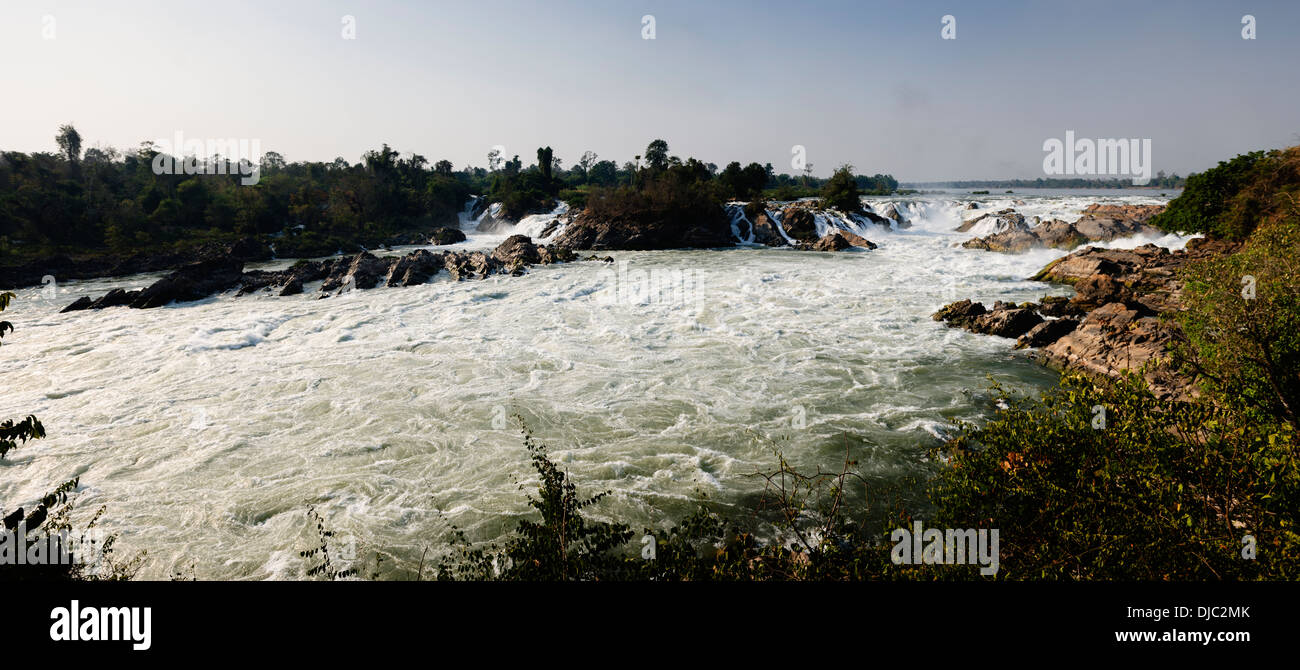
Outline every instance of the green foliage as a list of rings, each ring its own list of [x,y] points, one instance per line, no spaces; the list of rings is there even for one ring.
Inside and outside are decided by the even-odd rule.
[[[863,175],[859,175],[854,178],[855,182],[864,195],[888,195],[895,192],[898,188],[898,182],[891,175],[881,174],[876,174],[870,177]]]
[[[65,159],[71,163],[75,163],[80,160],[82,139],[78,131],[70,124],[65,124],[60,126],[59,131],[56,137],[56,141]]]
[[[939,525],[976,521],[1000,530],[1001,576],[1019,579],[1144,579],[1175,580],[1293,578],[1300,576],[1300,540],[1294,526],[1300,506],[1300,477],[1294,457],[1297,439],[1292,427],[1268,424],[1207,404],[1177,404],[1155,399],[1139,376],[1094,380],[1071,374],[1039,398],[1018,398],[1004,392],[999,399],[1007,406],[983,427],[966,426],[962,434],[938,454],[950,459],[932,491]],[[1258,560],[1244,560],[1241,554],[1247,534],[1258,540]]]
[[[862,211],[861,197],[862,193],[852,173],[852,166],[845,165],[838,168],[824,186],[822,192],[822,196],[827,206],[836,208],[847,213],[854,213]]]
[[[1300,259],[1300,216],[1258,228],[1238,252],[1220,258],[1204,261],[1187,269],[1184,293],[1187,309],[1178,316],[1186,341],[1178,348],[1179,360],[1219,404],[1262,417],[1279,417],[1295,426],[1300,406]]]
[[[520,521],[515,531],[502,548],[474,549],[465,539],[463,532],[453,528],[459,549],[459,562],[445,562],[439,567],[439,579],[490,578],[530,581],[570,581],[608,578],[622,561],[611,552],[632,538],[632,531],[625,525],[600,522],[589,519],[582,513],[609,495],[606,491],[589,497],[578,496],[576,483],[548,457],[546,446],[536,442],[527,428],[522,427],[523,443],[530,453],[533,467],[540,479],[537,496],[528,496],[528,504],[541,516],[540,521],[525,519]]]
[[[631,221],[651,222],[656,221],[672,221],[684,226],[706,225],[722,216],[722,209],[707,183],[693,180],[679,171],[670,170],[661,175],[644,179],[638,189],[630,186],[591,188],[586,199],[586,211],[601,220],[614,222]]]
[[[1244,240],[1261,222],[1277,216],[1295,212],[1297,191],[1300,191],[1300,146],[1280,151],[1258,151],[1240,155],[1202,173],[1190,175],[1182,194],[1170,202],[1166,210],[1151,220],[1152,225],[1170,232],[1203,233],[1210,237],[1231,240]]]
[[[277,249],[313,248],[325,240],[336,240],[344,246],[377,247],[385,238],[404,230],[457,224],[459,212],[471,193],[484,191],[488,185],[486,173],[452,172],[446,160],[429,169],[426,158],[413,154],[405,158],[389,146],[363,154],[361,163],[353,166],[340,159],[330,163],[289,163],[280,155],[269,151],[263,158],[259,183],[244,186],[238,164],[221,157],[199,162],[199,174],[154,174],[154,160],[160,154],[148,143],[137,152],[89,149],[84,160],[77,159],[81,138],[67,126],[57,136],[61,154],[0,152],[0,238],[7,240],[2,250],[20,260],[66,251],[127,253],[139,250],[156,250],[252,236],[274,236]],[[342,245],[332,242],[331,254]]]

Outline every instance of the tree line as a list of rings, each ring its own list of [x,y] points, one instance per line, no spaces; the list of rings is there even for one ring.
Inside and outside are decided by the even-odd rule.
[[[341,157],[329,162],[288,162],[279,152],[267,152],[258,160],[259,178],[253,185],[242,184],[240,172],[228,156],[196,157],[197,171],[159,174],[155,165],[162,152],[152,141],[125,151],[110,147],[83,148],[83,138],[72,125],[59,127],[56,152],[0,152],[0,262],[19,262],[52,253],[104,251],[118,253],[167,248],[254,236],[272,237],[281,256],[326,255],[356,246],[373,247],[399,232],[457,225],[457,216],[471,195],[483,195],[504,205],[505,215],[512,219],[552,209],[558,199],[582,209],[592,196],[628,189],[639,192],[653,185],[688,191],[712,203],[759,198],[785,200],[821,195],[829,180],[812,177],[810,164],[802,175],[778,174],[770,164],[732,162],[724,166],[670,154],[666,140],[650,141],[644,153],[620,165],[587,150],[569,167],[549,146],[536,149],[536,162],[526,165],[518,154],[508,158],[495,149],[487,155],[487,167],[454,168],[449,160],[432,161],[417,153],[403,153],[385,144],[352,163]],[[887,194],[899,185],[890,175],[851,175],[858,193]]]

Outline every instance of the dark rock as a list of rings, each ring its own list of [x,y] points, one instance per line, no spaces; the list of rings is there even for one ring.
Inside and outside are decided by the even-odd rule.
[[[63,313],[88,309],[93,305],[92,299],[86,296],[83,296],[61,310],[60,313]]]
[[[572,218],[554,240],[556,245],[573,249],[593,249],[652,250],[682,248],[704,248],[727,247],[734,245],[730,221],[723,208],[710,205],[682,211],[655,208],[629,211],[609,220],[599,219],[586,210]]]
[[[492,253],[492,258],[500,262],[507,267],[520,264],[525,265],[534,264],[540,262],[541,258],[537,248],[528,236],[522,235],[512,235],[495,248]]]
[[[102,309],[110,307],[130,305],[140,294],[141,290],[128,291],[121,289],[114,289],[91,304],[91,309]]]
[[[134,308],[150,308],[162,306],[171,303],[198,300],[239,285],[243,272],[243,261],[228,257],[203,261],[185,266],[161,279],[141,291],[129,305]]]
[[[1012,338],[1017,338],[1026,333],[1043,321],[1042,317],[1032,310],[1028,309],[996,309],[975,319],[969,328],[974,332]]]
[[[789,237],[798,241],[813,243],[819,239],[817,234],[815,214],[807,207],[796,205],[792,205],[785,208],[782,214],[780,223]]]
[[[1041,299],[1038,310],[1041,315],[1055,317],[1081,316],[1087,311],[1064,296],[1048,296]]]
[[[575,252],[569,248],[555,245],[548,246],[539,246],[538,251],[541,264],[548,264],[576,261],[577,256]],[[608,262],[613,262],[611,257]]]
[[[387,287],[402,287],[418,285],[426,282],[443,267],[443,256],[422,249],[397,259],[390,268],[384,282]]]
[[[280,297],[289,296],[302,294],[304,292],[302,280],[296,277],[291,279],[286,283],[278,294]]]
[[[455,244],[460,242],[464,242],[467,238],[463,231],[456,228],[439,228],[432,232],[427,243],[441,246]]]
[[[387,275],[391,266],[397,260],[390,258],[382,259],[363,251],[350,259],[335,259],[320,290],[326,292],[330,292],[340,289],[347,283],[350,276],[354,288],[365,289],[373,288]]]
[[[1012,230],[1028,228],[1023,216],[1010,207],[996,212],[989,212],[965,221],[954,230],[958,232],[968,232],[978,224],[988,219],[992,219],[994,226],[994,234]]]
[[[475,252],[465,253],[449,252],[444,255],[444,264],[451,277],[458,281],[465,279],[483,279],[501,267],[499,263],[482,252]]]
[[[1051,344],[1072,331],[1078,326],[1079,320],[1072,318],[1060,318],[1062,319],[1047,320],[1043,321],[1018,338],[1015,348],[1042,347]]]
[[[987,311],[983,303],[973,302],[967,298],[945,306],[932,315],[933,320],[942,321],[954,326],[963,326],[972,322],[976,318],[985,314]]]
[[[824,236],[812,245],[812,250],[821,251],[840,251],[852,246],[846,238],[838,232],[833,232]]]
[[[788,243],[780,233],[774,221],[764,212],[757,215],[753,223],[754,241],[769,246],[784,246]]]

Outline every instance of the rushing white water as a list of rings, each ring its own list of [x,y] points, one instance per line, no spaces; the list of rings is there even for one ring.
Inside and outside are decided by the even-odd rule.
[[[582,262],[534,268],[528,275],[455,283],[443,275],[423,287],[363,290],[319,301],[314,284],[298,297],[224,295],[158,309],[57,313],[79,296],[147,285],[154,275],[58,284],[56,291],[24,289],[4,317],[16,326],[0,349],[8,386],[0,417],[39,416],[50,437],[24,445],[0,464],[0,502],[26,505],[64,480],[80,475],[77,519],[105,505],[104,528],[118,534],[121,551],[148,550],[143,576],[165,578],[178,570],[205,578],[299,578],[303,572],[299,551],[313,545],[304,512],[313,504],[340,536],[357,538],[363,560],[385,551],[390,575],[409,577],[426,546],[431,560],[445,548],[449,520],[479,539],[499,537],[527,510],[522,490],[536,483],[510,413],[519,412],[587,492],[614,491],[596,513],[641,526],[662,526],[693,507],[697,490],[723,505],[747,506],[761,486],[750,474],[773,469],[778,448],[799,468],[838,468],[847,449],[863,470],[886,479],[912,474],[951,419],[977,420],[988,412],[988,376],[1024,389],[1038,389],[1056,378],[1002,340],[946,328],[929,317],[940,305],[964,297],[1023,301],[1069,290],[1025,280],[1062,250],[1006,255],[959,248],[961,216],[1010,206],[1014,198],[993,196],[968,213],[962,199],[890,198],[871,202],[877,211],[894,201],[913,227],[891,231],[870,225],[859,232],[881,246],[878,250],[822,253],[747,247],[719,250],[610,253],[617,263]],[[1026,197],[1025,215],[1071,217],[1092,201],[1157,202],[1159,198]],[[491,248],[509,233],[479,234],[468,224],[469,239],[455,248]],[[657,295],[639,282],[649,276],[680,283]],[[519,229],[538,235],[550,220],[522,222]]]

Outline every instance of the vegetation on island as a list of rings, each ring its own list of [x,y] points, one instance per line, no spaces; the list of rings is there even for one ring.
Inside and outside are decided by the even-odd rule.
[[[732,162],[724,167],[671,154],[664,139],[653,140],[642,154],[620,165],[588,151],[568,168],[550,146],[536,149],[536,162],[527,166],[518,154],[508,158],[495,149],[487,154],[487,166],[456,169],[450,161],[403,153],[385,144],[362,155],[356,164],[340,157],[330,162],[290,162],[273,150],[262,155],[257,165],[225,156],[168,156],[153,141],[125,151],[110,147],[84,147],[84,139],[72,125],[63,125],[56,136],[57,153],[0,151],[0,266],[12,266],[59,254],[86,256],[186,250],[208,243],[256,239],[273,245],[279,257],[314,257],[378,247],[397,235],[455,225],[471,194],[502,203],[504,217],[512,219],[552,210],[558,200],[578,209],[594,205],[597,211],[644,218],[683,212],[691,213],[735,199],[791,199],[820,196],[828,180],[814,178],[809,164],[801,175],[777,174],[771,164]],[[851,177],[863,194],[886,194],[897,188],[897,181],[887,175]]]

